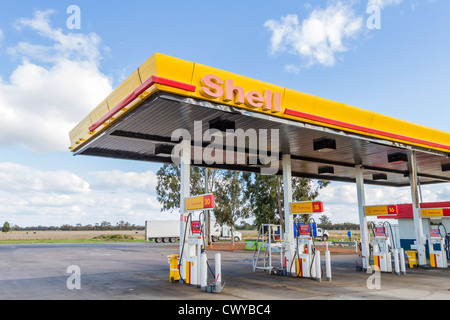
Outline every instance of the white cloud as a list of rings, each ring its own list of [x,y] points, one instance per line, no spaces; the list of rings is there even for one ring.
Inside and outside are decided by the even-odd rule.
[[[286,52],[300,56],[307,61],[307,66],[318,64],[326,66],[333,66],[336,62],[336,55],[348,51],[348,47],[343,43],[348,39],[356,37],[361,30],[363,25],[363,21],[362,17],[358,17],[351,6],[340,1],[323,9],[314,9],[308,17],[300,23],[296,14],[288,14],[287,16],[281,17],[281,21],[271,20],[267,21],[265,25],[272,33],[270,50],[272,54],[280,52]]]
[[[157,177],[155,173],[151,171],[141,173],[131,172],[124,172],[117,170],[111,171],[103,171],[93,172],[89,174],[94,178],[92,183],[92,187],[103,190],[116,190],[125,189],[129,191],[144,191],[154,195],[156,189],[157,183]]]
[[[369,0],[367,6],[368,8],[374,6],[378,7],[381,9],[383,9],[388,6],[393,5],[397,5],[401,3],[402,3],[403,0]]]
[[[141,173],[123,172],[118,170],[93,172],[88,173],[86,177],[81,177],[68,171],[44,171],[31,167],[3,161],[0,165],[0,221],[5,221],[22,226],[52,225],[59,226],[63,224],[93,224],[108,221],[114,224],[121,220],[140,225],[144,225],[145,220],[152,219],[178,219],[178,213],[169,214],[160,212],[161,207],[155,196],[156,175],[151,171]]]
[[[300,68],[296,66],[293,64],[289,64],[285,66],[284,69],[285,72],[297,74],[300,72]]]
[[[25,42],[21,42],[15,47],[10,48],[8,51],[12,54],[21,54],[30,56],[33,55],[33,58],[45,62],[57,62],[61,60],[87,61],[98,64],[101,58],[100,50],[99,48],[101,41],[100,37],[96,33],[86,34],[65,33],[60,29],[55,29],[50,26],[50,15],[56,12],[50,10],[44,11],[36,11],[33,19],[24,18],[17,20],[15,25],[18,30],[28,28],[37,32],[40,36],[54,42],[51,46],[36,45]]]
[[[367,7],[368,11],[371,7],[377,7],[381,9],[383,9],[389,6],[395,5],[399,5],[405,1],[402,0],[369,0],[367,4]],[[424,2],[431,3],[435,2],[435,0],[411,0],[406,2],[410,5],[411,10],[414,11],[420,4]]]
[[[32,19],[21,19],[17,21],[16,26],[19,30],[26,28],[33,30],[40,36],[45,43],[51,42],[51,45],[44,45],[20,42],[15,47],[9,47],[7,51],[13,59],[21,59],[20,63],[10,76],[9,81],[0,80],[0,112],[2,116],[0,120],[0,146],[18,145],[39,153],[57,151],[66,151],[69,145],[68,132],[85,116],[112,90],[111,80],[99,71],[99,66],[101,58],[100,49],[101,38],[93,33],[87,35],[81,34],[64,33],[61,29],[52,28],[50,24],[50,16],[53,11],[37,11]]]
[[[0,190],[13,193],[22,194],[33,193],[37,192],[42,193],[71,194],[87,194],[90,190],[89,185],[84,179],[68,171],[39,171],[34,168],[8,162],[0,163]]]

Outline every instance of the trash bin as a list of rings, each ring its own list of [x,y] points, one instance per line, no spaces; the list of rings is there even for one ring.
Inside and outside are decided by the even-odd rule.
[[[409,267],[411,268],[415,268],[413,267],[418,266],[417,261],[417,251],[415,250],[409,250],[411,251],[406,251],[406,252],[408,259]]]
[[[173,254],[175,255],[170,255],[168,256],[168,260],[170,267],[170,282],[172,282],[179,281],[180,277],[179,266],[179,255],[177,254]]]

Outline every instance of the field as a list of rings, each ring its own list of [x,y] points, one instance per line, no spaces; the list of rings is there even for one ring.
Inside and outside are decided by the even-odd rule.
[[[143,241],[145,238],[145,230],[133,231],[120,231],[114,230],[112,231],[16,231],[5,233],[0,233],[0,243],[21,242],[29,243],[30,242],[71,242],[102,241],[106,241],[112,235],[121,235],[114,238],[119,239],[127,239],[127,241]]]
[[[4,244],[9,243],[58,242],[58,243],[79,242],[121,241],[145,241],[145,231],[143,230],[123,231],[111,230],[109,231],[16,231],[5,233],[0,233],[0,243]],[[330,237],[329,241],[337,241],[341,240],[346,241],[348,240],[347,231],[337,230],[329,230]],[[258,235],[258,230],[240,230],[243,236],[243,240],[252,239],[256,239]],[[359,231],[352,231],[353,235],[353,239],[359,238]]]

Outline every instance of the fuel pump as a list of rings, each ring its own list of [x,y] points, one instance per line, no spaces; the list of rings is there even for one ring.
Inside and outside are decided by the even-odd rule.
[[[201,229],[201,221],[191,221],[190,224],[191,229],[191,233],[188,237],[188,244],[185,261],[185,273],[186,271],[185,279],[186,283],[195,286],[200,286],[201,276],[200,274],[201,270],[201,256],[205,251],[203,244]]]
[[[316,267],[315,249],[311,232],[311,224],[304,224],[300,222],[300,218],[296,217],[294,220],[294,229],[295,247],[295,251],[293,263],[295,262],[295,277],[316,278],[317,269],[318,267],[320,271],[320,262]]]
[[[430,225],[430,232],[428,242],[429,247],[430,263],[431,267],[440,268],[448,268],[448,260],[447,262],[448,254],[448,248],[445,238],[447,234],[445,228],[445,226],[441,225]],[[444,232],[441,231],[443,228]]]
[[[380,226],[373,226],[373,231],[372,252],[375,269],[382,272],[392,272],[392,249],[391,240],[387,233],[390,231],[391,238],[393,236],[392,231],[388,222],[386,222]],[[389,226],[389,229],[386,228]]]
[[[193,220],[194,213],[201,210],[214,208],[214,195],[203,195],[194,197],[186,198],[186,208],[188,213],[184,219],[184,228],[183,237],[180,242],[181,244],[181,250],[178,267],[180,275],[179,277],[180,283],[185,283],[194,286],[201,287],[201,290],[216,293],[220,293],[225,284],[222,284],[221,265],[221,255],[217,253],[215,259],[215,275],[209,266],[205,249],[205,215],[203,211],[199,213],[196,220]],[[209,285],[207,279],[208,269],[212,274],[214,281]]]

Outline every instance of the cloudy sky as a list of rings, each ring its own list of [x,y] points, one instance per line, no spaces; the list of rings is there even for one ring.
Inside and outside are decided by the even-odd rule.
[[[87,157],[73,157],[69,150],[68,132],[122,81],[155,52],[159,52],[208,65],[293,89],[447,131],[450,112],[450,37],[450,2],[445,0],[374,0],[246,1],[207,2],[203,1],[116,1],[106,5],[98,1],[81,1],[19,0],[1,4],[0,19],[0,220],[23,226],[101,223],[105,220],[114,224],[121,220],[142,225],[146,219],[177,218],[177,214],[161,213],[155,194],[157,164]],[[356,189],[353,184],[332,183],[319,197],[325,202],[326,213],[333,222],[357,222]],[[368,188],[366,197],[369,204],[410,202],[410,189]],[[423,188],[424,201],[450,200],[450,186]],[[80,19],[75,19],[72,5],[79,7]]]

